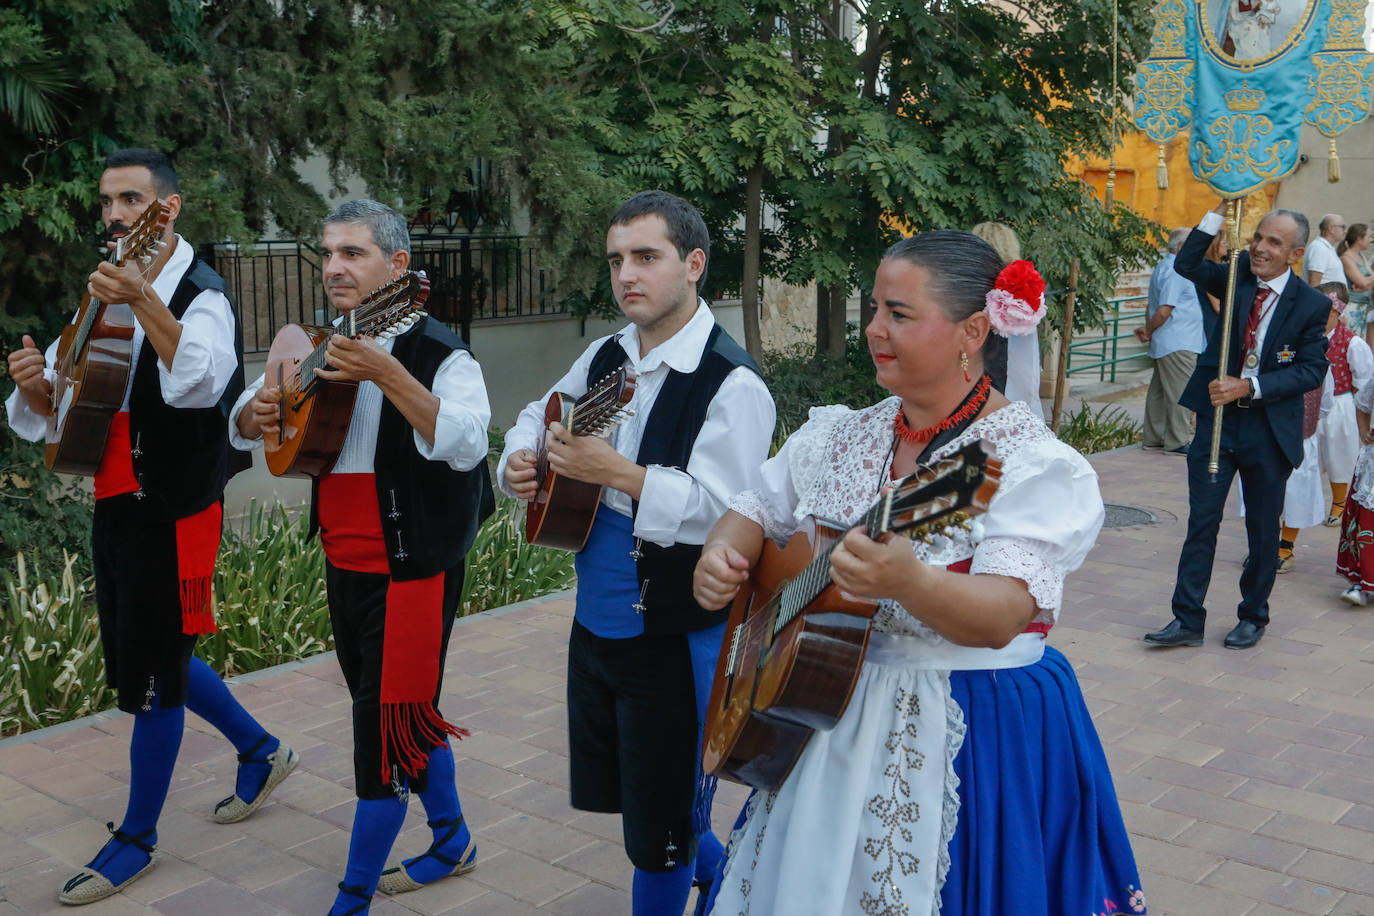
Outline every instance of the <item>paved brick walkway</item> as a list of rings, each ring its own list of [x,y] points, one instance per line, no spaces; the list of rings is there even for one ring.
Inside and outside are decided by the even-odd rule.
[[[1157,525],[1103,532],[1089,564],[1069,581],[1062,621],[1050,638],[1075,663],[1110,759],[1153,913],[1180,916],[1270,916],[1283,913],[1374,914],[1374,614],[1338,603],[1334,529],[1310,529],[1299,539],[1299,569],[1277,581],[1271,629],[1256,651],[1232,652],[1219,645],[1232,617],[1245,541],[1240,521],[1230,517],[1223,528],[1211,601],[1215,623],[1202,649],[1151,650],[1139,636],[1165,622],[1186,509],[1183,461],[1176,458],[1129,449],[1095,458],[1107,502],[1146,507],[1161,517]],[[378,900],[374,914],[628,914],[629,867],[620,848],[617,818],[575,812],[568,807],[562,670],[571,601],[559,597],[460,622],[448,661],[445,708],[476,733],[459,745],[458,777],[466,814],[478,832],[480,867],[469,876],[393,900]],[[123,894],[90,908],[91,914],[316,914],[324,912],[344,862],[352,808],[349,703],[333,658],[324,657],[240,680],[234,691],[255,714],[302,753],[303,764],[262,811],[240,826],[213,826],[204,815],[231,788],[235,762],[229,746],[195,719],[186,737],[161,832],[162,864]],[[0,743],[0,915],[58,911],[54,887],[101,844],[104,821],[120,817],[126,791],[129,718],[115,715]],[[722,833],[744,797],[737,787],[722,786],[715,810]],[[416,852],[428,843],[421,816],[413,812],[397,848]]]

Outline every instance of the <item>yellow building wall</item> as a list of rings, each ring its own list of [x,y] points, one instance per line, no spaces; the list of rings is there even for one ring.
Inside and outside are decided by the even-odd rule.
[[[1188,157],[1188,137],[1184,132],[1164,146],[1168,185],[1166,189],[1158,189],[1156,174],[1159,147],[1149,137],[1139,131],[1131,131],[1120,137],[1115,156],[1115,198],[1141,215],[1162,224],[1168,230],[1181,226],[1194,227],[1205,213],[1216,205],[1219,195],[1192,177]],[[1274,206],[1281,182],[1273,182],[1247,197],[1242,209],[1242,238],[1248,238],[1261,216]],[[1099,200],[1104,200],[1110,162],[1106,160],[1069,160],[1068,170],[1093,188]]]

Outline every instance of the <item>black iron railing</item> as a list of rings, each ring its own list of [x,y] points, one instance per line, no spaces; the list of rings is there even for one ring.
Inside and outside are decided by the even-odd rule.
[[[551,277],[539,264],[537,247],[522,236],[444,236],[418,235],[412,238],[412,268],[425,270],[432,284],[426,308],[430,315],[446,323],[467,340],[473,322],[566,313],[566,306],[553,300]],[[243,321],[245,353],[266,352],[278,329],[289,323],[323,324],[334,317],[323,292],[320,254],[311,245],[293,240],[266,240],[257,242],[250,250],[227,244],[202,247],[201,253],[225,279]]]

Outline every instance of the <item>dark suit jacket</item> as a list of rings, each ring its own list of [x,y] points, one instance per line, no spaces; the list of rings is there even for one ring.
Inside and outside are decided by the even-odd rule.
[[[1284,455],[1294,468],[1301,464],[1303,453],[1302,437],[1303,393],[1322,385],[1327,369],[1325,326],[1330,312],[1330,301],[1295,274],[1290,276],[1270,319],[1261,354],[1258,376],[1261,398],[1255,403],[1267,420]],[[1180,250],[1175,261],[1175,271],[1224,301],[1228,265],[1206,260],[1205,254],[1214,237],[1194,229]],[[1219,320],[1178,403],[1198,413],[1198,423],[1210,421],[1213,414],[1207,385],[1217,378],[1221,336]],[[1230,376],[1239,376],[1244,355],[1244,331],[1259,280],[1251,271],[1248,250],[1239,256],[1228,370]],[[1246,410],[1231,403],[1226,410]]]

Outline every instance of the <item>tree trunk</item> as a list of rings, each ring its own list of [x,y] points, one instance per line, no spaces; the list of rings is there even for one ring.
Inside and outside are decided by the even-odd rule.
[[[815,346],[817,355],[829,354],[830,321],[829,317],[830,309],[830,287],[817,281],[816,288],[816,325]]]
[[[760,326],[760,284],[761,222],[763,167],[760,161],[747,172],[746,195],[744,219],[744,241],[741,300],[746,349],[756,361],[761,361],[763,357]]]
[[[829,290],[829,332],[824,355],[833,360],[839,361],[844,360],[847,337],[847,289],[833,285]]]

